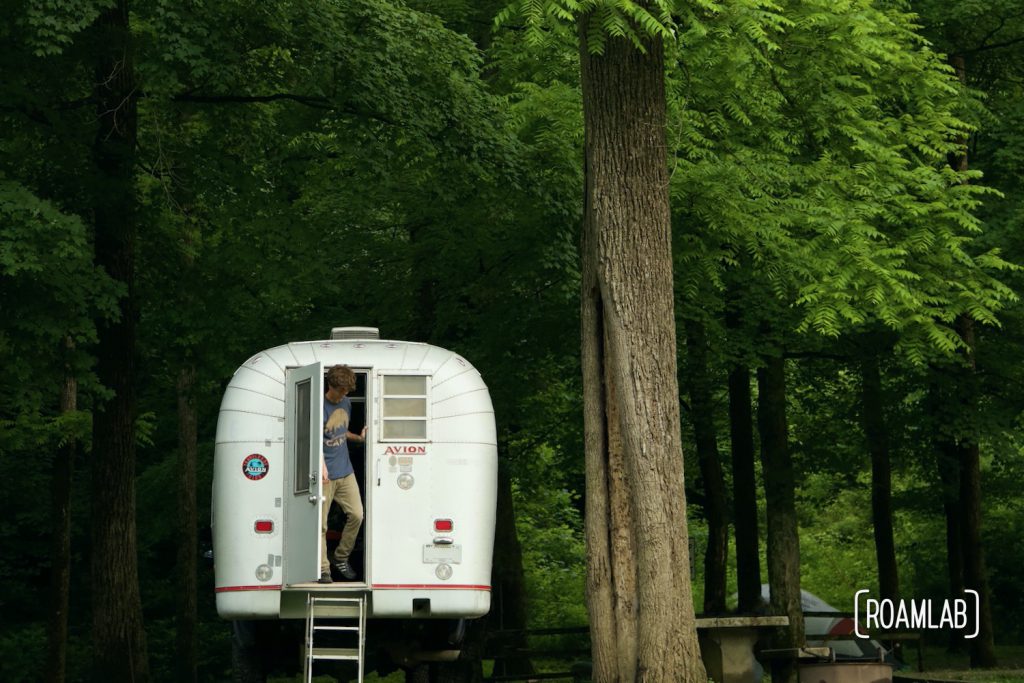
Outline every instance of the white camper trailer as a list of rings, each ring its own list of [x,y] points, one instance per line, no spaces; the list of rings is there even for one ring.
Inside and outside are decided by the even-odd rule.
[[[311,597],[361,595],[368,618],[469,618],[483,616],[489,608],[496,497],[497,458],[494,416],[490,397],[478,371],[458,354],[426,344],[378,339],[374,328],[335,328],[330,340],[289,343],[255,354],[235,372],[222,399],[216,435],[212,509],[216,602],[219,614],[226,619],[243,620],[307,617]],[[351,557],[358,575],[354,582],[316,583],[320,573],[322,414],[324,372],[338,363],[350,366],[357,375],[350,429],[357,433],[366,425],[366,444],[350,444],[365,511],[359,553]]]

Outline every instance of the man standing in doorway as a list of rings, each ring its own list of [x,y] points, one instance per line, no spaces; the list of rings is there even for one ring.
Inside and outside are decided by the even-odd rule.
[[[348,440],[365,443],[366,427],[358,434],[348,431],[352,408],[348,394],[356,388],[356,375],[347,365],[333,366],[326,374],[326,388],[323,406],[323,449],[324,459],[322,469],[324,502],[322,511],[321,566],[320,583],[332,583],[330,562],[327,555],[326,530],[331,503],[336,501],[348,516],[337,548],[334,554],[334,564],[343,578],[350,581],[356,578],[356,572],[348,562],[363,520],[363,507],[347,444]]]

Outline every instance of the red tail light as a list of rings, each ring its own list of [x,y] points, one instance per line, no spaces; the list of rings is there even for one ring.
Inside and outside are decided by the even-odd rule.
[[[255,523],[255,533],[272,533],[274,526],[272,520],[257,520]]]
[[[451,532],[453,529],[453,521],[450,519],[434,519],[434,528],[435,532]]]

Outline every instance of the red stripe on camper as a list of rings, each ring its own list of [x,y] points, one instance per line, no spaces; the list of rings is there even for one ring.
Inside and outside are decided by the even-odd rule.
[[[440,584],[372,584],[371,588],[375,590],[434,590],[438,589],[449,590],[465,590],[490,591],[492,586],[480,585],[462,585]]]
[[[260,585],[238,586],[232,586],[216,587],[214,591],[218,593],[223,592],[257,591],[264,590],[275,590],[280,591],[282,587],[279,583],[278,585]]]

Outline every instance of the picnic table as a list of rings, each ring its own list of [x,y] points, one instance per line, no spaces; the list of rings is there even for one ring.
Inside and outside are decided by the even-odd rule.
[[[710,677],[717,683],[757,683],[755,647],[759,637],[758,629],[765,628],[783,627],[789,625],[788,617],[782,616],[751,616],[697,617],[696,622],[703,661]]]

